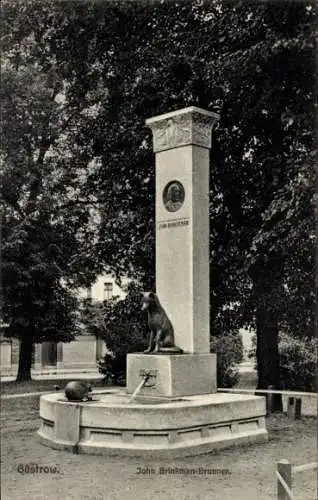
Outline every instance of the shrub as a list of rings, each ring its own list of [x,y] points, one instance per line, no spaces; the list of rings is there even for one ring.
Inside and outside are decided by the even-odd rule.
[[[103,335],[107,348],[112,352],[114,357],[112,363],[114,376],[126,372],[126,355],[130,353],[143,351],[147,347],[148,337],[148,328],[146,315],[141,311],[142,291],[141,287],[135,282],[131,282],[127,288],[127,295],[125,299],[115,302],[110,302],[105,304],[104,313],[104,323],[105,327]]]
[[[286,389],[298,390],[308,392],[316,392],[317,388],[317,352],[318,342],[316,338],[302,337],[304,338],[295,337],[285,333],[281,333],[279,342],[280,362],[280,369],[282,385]]]
[[[215,336],[211,338],[211,352],[216,352],[217,356],[217,381],[218,387],[229,388],[237,384],[239,380],[238,364],[242,362],[243,358],[243,344],[241,335],[237,333],[231,333],[215,337]]]
[[[81,315],[83,328],[89,333],[102,338],[105,342],[108,351],[104,357],[103,364],[105,369],[105,373],[111,372],[115,381],[119,378],[122,380],[125,375],[126,369],[126,355],[129,353],[142,351],[147,347],[148,335],[147,317],[141,309],[142,301],[142,290],[139,284],[135,282],[131,282],[127,286],[126,290],[127,294],[124,300],[119,300],[117,296],[103,302],[87,300],[83,301]]]
[[[317,388],[317,374],[316,370],[317,364],[317,352],[318,342],[316,338],[302,337],[297,337],[287,333],[280,333],[279,338],[280,372],[282,387],[286,389],[297,390],[308,392],[315,392]],[[256,334],[252,339],[252,346],[247,357],[256,361]]]

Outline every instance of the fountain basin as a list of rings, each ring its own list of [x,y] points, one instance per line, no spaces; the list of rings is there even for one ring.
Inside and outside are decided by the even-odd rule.
[[[37,434],[42,443],[55,449],[65,449],[75,453],[82,453],[133,456],[145,458],[170,458],[196,455],[242,443],[266,442],[268,437],[265,425],[265,397],[223,393],[207,394],[174,399],[164,398],[137,398],[134,402],[124,389],[109,391],[94,391],[92,401],[84,402],[69,402],[57,393],[40,396],[40,410],[41,426]]]

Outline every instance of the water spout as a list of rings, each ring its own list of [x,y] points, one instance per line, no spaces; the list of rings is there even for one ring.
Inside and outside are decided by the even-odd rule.
[[[129,401],[129,403],[133,401],[136,397],[144,385],[150,377],[150,374],[146,374],[142,379],[136,388],[131,397]]]

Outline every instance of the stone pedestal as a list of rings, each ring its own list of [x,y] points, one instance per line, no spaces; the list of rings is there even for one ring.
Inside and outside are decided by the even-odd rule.
[[[140,354],[136,353],[127,355],[127,392],[132,394],[140,382],[145,375],[149,373],[149,378],[138,394],[138,396],[158,396],[171,398],[199,394],[208,394],[216,392],[216,354],[194,354],[174,355],[160,354],[156,355]]]
[[[148,355],[142,354],[128,355],[127,366],[127,391],[133,393],[147,373],[152,374],[139,392],[139,396],[146,395],[161,396],[170,398],[189,395],[210,394],[216,392],[216,356],[210,353],[209,304],[210,293],[209,272],[209,179],[210,172],[209,153],[211,146],[211,131],[219,116],[196,107],[191,107],[151,118],[146,121],[153,133],[154,151],[156,155],[156,293],[174,328],[175,344],[185,352],[181,355],[155,354]]]

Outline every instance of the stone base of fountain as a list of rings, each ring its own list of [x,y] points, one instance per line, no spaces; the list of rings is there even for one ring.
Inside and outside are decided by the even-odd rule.
[[[145,374],[149,375],[147,382],[143,385],[138,393],[142,396],[148,396],[167,397],[171,398],[215,393],[217,389],[216,384],[216,373],[217,369],[216,354],[211,353],[205,354],[152,354],[135,353],[127,355],[127,392],[132,394]]]
[[[94,391],[92,401],[76,403],[67,401],[61,394],[54,393],[42,396],[40,400],[40,411],[41,425],[38,435],[42,443],[55,449],[65,449],[75,453],[133,456],[144,458],[171,458],[197,455],[243,443],[262,443],[267,441],[268,435],[265,426],[265,397],[223,393],[208,394],[175,398],[164,398],[138,397],[133,403],[124,389],[120,390]]]

